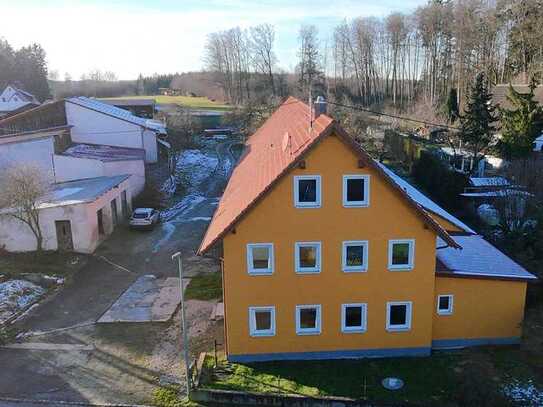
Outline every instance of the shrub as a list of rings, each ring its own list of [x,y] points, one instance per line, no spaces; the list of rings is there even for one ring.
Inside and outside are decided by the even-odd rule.
[[[147,179],[145,186],[142,192],[138,196],[133,199],[132,205],[134,208],[143,207],[148,207],[153,208],[160,209],[165,207],[164,200],[165,200],[165,196],[159,185],[155,182],[148,178]]]
[[[460,208],[459,194],[463,192],[468,183],[468,177],[451,169],[437,157],[430,152],[421,150],[420,157],[415,163],[412,170],[412,175],[418,184],[439,204],[450,210],[456,210]]]

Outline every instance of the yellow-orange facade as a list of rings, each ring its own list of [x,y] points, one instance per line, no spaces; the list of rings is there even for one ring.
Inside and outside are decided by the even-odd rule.
[[[228,356],[234,360],[262,360],[280,358],[292,358],[405,355],[428,355],[434,339],[502,338],[507,342],[519,337],[524,305],[525,282],[512,282],[435,277],[436,261],[436,235],[415,214],[413,209],[371,167],[359,168],[357,156],[337,137],[330,136],[317,145],[305,159],[305,169],[292,169],[236,226],[235,233],[228,233],[223,240],[224,259],[223,263],[227,345]],[[368,207],[344,208],[342,201],[342,179],[345,174],[369,174],[370,202]],[[299,175],[317,175],[321,176],[321,208],[295,208],[293,178]],[[409,271],[388,271],[388,242],[392,239],[413,239],[415,243],[414,268]],[[250,275],[247,271],[247,244],[273,243],[274,269],[272,275]],[[321,272],[313,274],[300,274],[295,271],[295,242],[321,242]],[[368,240],[367,272],[349,273],[342,271],[342,241]],[[275,335],[255,338],[249,331],[249,307],[275,306]],[[297,335],[295,317],[296,305],[317,304],[321,306],[321,333],[317,335]],[[341,305],[353,303],[367,303],[367,327],[364,333],[344,333],[341,329]],[[411,327],[408,331],[390,332],[386,330],[386,303],[399,301],[412,302]],[[438,316],[436,310],[436,294],[441,290],[455,294],[454,315]],[[491,318],[487,314],[498,301],[501,310]],[[434,216],[447,229],[458,229],[448,221]],[[510,288],[515,290],[513,296],[495,296]],[[472,314],[476,291],[478,313]],[[505,321],[500,318],[503,312],[510,318]],[[464,295],[469,302],[461,305]],[[471,323],[463,323],[464,318],[469,318]]]

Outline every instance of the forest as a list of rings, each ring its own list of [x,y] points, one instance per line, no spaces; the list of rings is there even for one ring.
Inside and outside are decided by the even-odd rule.
[[[246,29],[234,28],[208,35],[205,52],[205,68],[214,73],[228,101],[239,105],[251,99],[293,93],[307,97],[310,87],[315,94],[320,93],[337,100],[347,99],[368,106],[389,106],[402,111],[412,109],[416,102],[433,107],[438,114],[452,96],[460,108],[464,108],[469,88],[478,73],[483,72],[490,86],[501,83],[527,83],[531,77],[540,73],[543,60],[543,32],[539,24],[543,16],[543,2],[539,0],[432,0],[410,14],[392,13],[385,17],[363,17],[344,21],[335,28],[330,38],[322,39],[316,26],[302,26],[299,31],[295,82],[288,80],[290,75],[278,68],[279,62],[274,51],[275,32],[273,26],[265,24]]]

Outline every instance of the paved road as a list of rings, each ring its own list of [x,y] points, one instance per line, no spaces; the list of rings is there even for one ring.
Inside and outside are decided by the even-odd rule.
[[[60,351],[0,349],[0,396],[30,399],[46,399],[52,401],[91,401],[97,403],[148,403],[159,377],[164,371],[176,373],[180,345],[168,337],[178,338],[178,320],[174,319],[172,326],[161,324],[92,325],[125,290],[141,275],[154,274],[159,277],[176,276],[176,269],[170,255],[176,251],[182,251],[186,271],[189,275],[219,269],[215,260],[195,257],[195,252],[212,215],[235,161],[229,151],[230,141],[216,142],[208,141],[197,154],[203,159],[218,163],[214,169],[200,178],[196,185],[188,185],[183,195],[172,195],[169,217],[152,232],[136,232],[120,227],[97,251],[85,267],[78,272],[72,284],[37,309],[15,328],[23,332],[48,332],[61,329],[55,333],[30,337],[30,341],[70,344],[94,345],[92,351],[69,350]],[[204,334],[211,305],[195,303],[188,311],[192,316],[194,335]],[[73,329],[62,329],[79,326]]]

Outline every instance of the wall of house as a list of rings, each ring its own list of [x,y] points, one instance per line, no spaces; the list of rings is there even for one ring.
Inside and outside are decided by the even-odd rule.
[[[474,344],[486,344],[517,343],[521,335],[521,326],[523,321],[526,289],[527,282],[497,280],[437,277],[436,282],[433,315],[433,338],[435,347],[447,347]],[[453,294],[453,313],[449,315],[437,315],[437,301],[438,295],[448,295]]]
[[[56,182],[63,182],[87,178],[99,177],[104,175],[103,163],[98,160],[89,159],[60,155],[54,155],[54,162],[56,178]]]
[[[224,277],[227,348],[230,357],[235,358],[241,355],[268,355],[272,353],[294,353],[295,358],[314,357],[306,352],[317,352],[324,357],[341,357],[351,350],[365,350],[387,354],[428,354],[431,345],[432,329],[436,234],[425,226],[412,207],[407,204],[392,187],[371,168],[358,168],[358,158],[337,138],[332,136],[325,139],[307,155],[305,169],[294,169],[278,183],[271,192],[236,225],[235,232],[224,236]],[[314,209],[298,209],[293,206],[293,175],[320,175],[322,179],[322,207]],[[348,174],[370,174],[370,206],[366,208],[344,208],[342,202],[342,176]],[[322,270],[320,274],[306,275],[296,274],[294,268],[294,244],[298,241],[322,241]],[[247,274],[246,247],[247,243],[269,243],[274,243],[275,273],[269,276],[253,276]],[[348,240],[369,240],[368,271],[363,273],[343,273],[341,266],[341,243]],[[414,269],[408,272],[387,271],[388,255],[388,239],[416,239]],[[250,337],[248,323],[248,306],[276,306],[276,334],[272,337]],[[295,333],[295,305],[320,304],[322,308],[322,331],[320,335],[300,336]],[[367,332],[359,334],[341,333],[341,303],[368,303]],[[407,332],[387,332],[386,327],[386,305],[388,301],[413,301],[412,328]]]
[[[56,177],[57,182],[61,182],[102,176],[131,175],[129,181],[131,194],[135,196],[141,192],[145,185],[145,165],[143,160],[103,161],[93,159],[89,159],[59,155],[54,155],[54,161]]]
[[[78,143],[86,143],[145,149],[145,162],[156,163],[158,158],[156,136],[154,132],[144,129],[137,125],[69,102],[66,102],[66,115],[68,124],[72,125],[71,134],[73,142]]]
[[[127,190],[127,199],[130,208],[132,196],[129,187],[128,180],[120,184],[118,188],[114,188],[108,191],[93,202],[45,208],[40,211],[40,224],[44,239],[42,247],[46,250],[58,250],[55,221],[60,220],[70,220],[74,247],[74,251],[84,253],[92,253],[96,247],[114,230],[110,202],[116,197],[117,211],[122,218],[122,206],[121,195],[123,190]],[[4,213],[0,218],[0,247],[6,250],[16,252],[34,251],[36,247],[36,240],[34,235],[27,225]],[[105,235],[100,236],[98,230],[97,211],[103,207],[103,214]]]
[[[46,137],[37,139],[6,143],[0,143],[0,169],[6,168],[11,166],[23,164],[30,164],[35,165],[42,170],[45,175],[53,179],[53,166],[54,144],[53,137]]]
[[[128,160],[124,161],[111,161],[102,163],[104,171],[103,175],[107,176],[111,176],[128,174],[132,175],[129,179],[130,189],[133,196],[138,195],[144,188],[146,180],[145,175],[145,165],[143,160]]]

